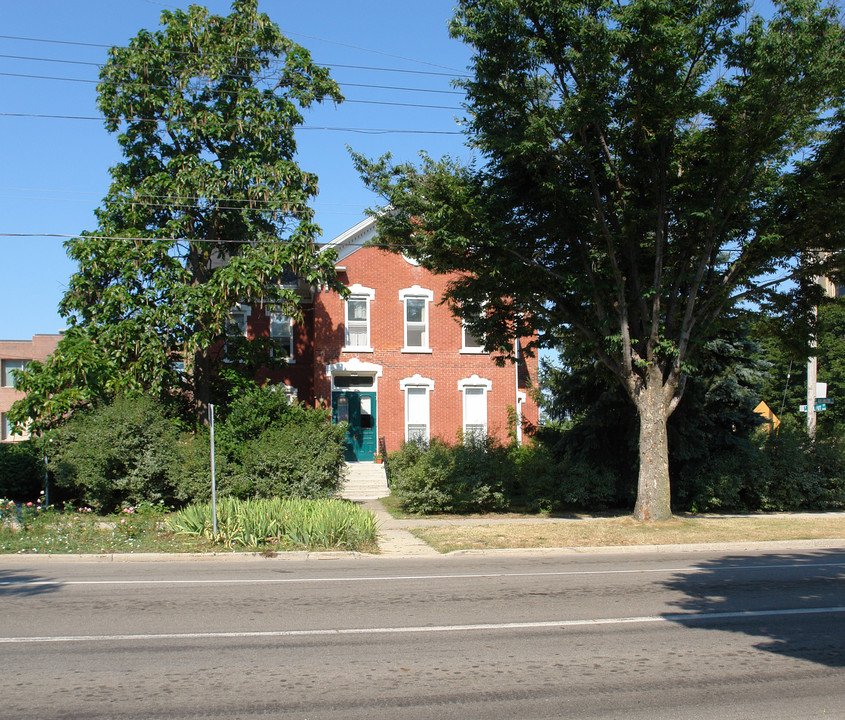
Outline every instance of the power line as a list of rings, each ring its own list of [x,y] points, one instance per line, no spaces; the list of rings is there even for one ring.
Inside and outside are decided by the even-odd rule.
[[[446,106],[416,103],[352,99],[346,98],[342,102],[357,104],[371,104],[387,106],[420,108],[421,109],[440,109],[457,111],[463,109],[458,106]],[[84,79],[58,77],[0,72],[0,76],[74,82],[93,84],[98,84],[100,81]],[[158,88],[167,89],[166,86],[133,82],[127,83],[119,83],[107,81],[101,81],[108,84],[124,84],[154,89]],[[226,94],[231,95],[238,94],[238,91],[215,90],[215,94]]]
[[[462,131],[420,130],[381,128],[354,128],[350,127],[301,125],[295,126],[295,130],[312,130],[356,133],[361,134],[409,134],[432,135],[462,135]],[[97,116],[82,116],[27,113],[12,113],[0,112],[0,117],[34,118],[41,119],[104,121],[104,118]],[[168,122],[180,124],[190,122],[186,120],[165,120],[154,118],[117,118],[109,121],[120,122]]]
[[[464,91],[385,85],[335,81],[340,87],[351,87],[427,93],[457,95],[464,95]],[[2,76],[38,79],[90,83],[107,83],[111,81],[85,79],[17,73],[0,72]],[[95,63],[84,63],[77,61],[51,61],[88,65],[101,66]],[[12,56],[0,54],[0,58],[35,59],[33,58],[20,58],[20,56]],[[151,88],[164,86],[132,82],[135,84]],[[221,90],[220,92],[235,92]]]
[[[367,66],[315,62],[316,65],[332,68],[361,69],[376,71],[409,73],[443,77],[471,77],[465,72],[454,69],[454,72],[443,72]],[[51,44],[56,44],[110,49],[115,47],[126,50],[126,46],[118,46],[90,43],[4,35],[0,35],[0,39],[4,39]],[[15,59],[26,59],[57,62],[66,62],[102,66],[102,64],[94,63],[84,63],[80,61],[52,60],[48,58],[29,58],[19,56]],[[449,68],[424,61],[392,56],[408,61],[436,67]],[[187,51],[171,51],[175,54],[195,56],[200,54]],[[240,59],[240,56],[227,56],[234,60]],[[380,51],[371,50],[375,53],[389,55]],[[255,59],[249,56],[244,59]],[[16,57],[14,56],[1,56],[5,57]]]
[[[202,238],[125,236],[119,235],[93,235],[46,233],[10,233],[0,232],[0,237],[15,238],[41,238],[50,239],[111,240],[132,242],[139,241],[209,244],[240,245],[283,245],[290,241],[284,239],[262,240],[230,240],[218,239],[214,240]],[[385,249],[394,248],[402,248],[411,249],[418,246],[412,243],[384,243],[368,242],[366,246]]]

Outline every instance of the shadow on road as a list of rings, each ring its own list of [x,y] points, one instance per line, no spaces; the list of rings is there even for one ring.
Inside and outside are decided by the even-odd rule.
[[[13,596],[22,597],[39,595],[58,591],[62,583],[46,580],[41,576],[34,574],[10,570],[0,570],[0,598]]]
[[[801,659],[831,667],[845,667],[845,613],[841,609],[845,604],[845,550],[820,550],[755,556],[729,556],[703,562],[692,572],[679,573],[664,582],[666,588],[683,594],[683,598],[673,602],[680,614],[690,614],[690,618],[668,615],[673,621],[685,626],[727,632],[742,633],[767,639],[755,646],[760,650]],[[748,612],[746,617],[713,617],[713,613],[737,613]],[[841,608],[833,612],[803,612],[809,609]]]

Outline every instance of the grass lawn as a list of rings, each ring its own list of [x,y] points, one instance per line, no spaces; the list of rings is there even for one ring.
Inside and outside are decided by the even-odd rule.
[[[737,518],[678,516],[666,522],[642,524],[629,516],[617,517],[566,519],[549,519],[517,523],[499,522],[488,524],[411,528],[410,532],[442,553],[459,550],[647,545],[845,538],[845,515],[795,515],[784,516],[753,516]],[[457,524],[461,520],[453,516],[451,520]]]

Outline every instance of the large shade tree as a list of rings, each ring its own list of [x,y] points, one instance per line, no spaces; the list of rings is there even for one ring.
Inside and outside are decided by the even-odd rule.
[[[315,244],[320,232],[309,203],[317,193],[317,177],[297,166],[294,129],[303,122],[302,110],[315,102],[343,100],[327,69],[315,65],[306,49],[288,40],[267,16],[258,12],[258,0],[235,0],[230,16],[213,16],[203,7],[163,12],[159,30],[139,32],[126,47],[113,47],[100,73],[98,104],[109,132],[116,133],[123,159],[111,169],[112,185],[96,214],[98,227],[67,243],[67,252],[79,265],[59,308],[74,330],[52,359],[21,374],[18,385],[32,395],[12,412],[12,420],[48,425],[74,408],[106,396],[135,391],[165,395],[182,386],[198,416],[203,417],[210,398],[215,359],[234,304],[259,300],[278,304],[286,315],[297,316],[298,291],[284,278],[299,277],[309,284],[336,284],[330,254],[319,254]]]
[[[688,373],[695,370],[696,348],[717,333],[727,310],[741,302],[763,297],[799,273],[821,273],[836,255],[808,254],[803,265],[795,261],[802,249],[837,248],[841,233],[826,222],[805,233],[796,218],[796,173],[796,160],[809,159],[824,141],[843,83],[843,34],[835,11],[812,0],[778,1],[769,20],[753,15],[748,4],[733,0],[463,0],[458,6],[451,32],[475,48],[471,78],[461,82],[467,93],[467,134],[479,160],[468,166],[447,158],[437,161],[424,156],[421,166],[355,156],[364,180],[383,195],[393,208],[378,214],[381,241],[438,271],[463,274],[451,286],[450,299],[490,347],[510,348],[509,339],[538,329],[545,344],[579,347],[584,358],[597,358],[614,374],[635,406],[639,420],[639,474],[635,517],[656,521],[671,515],[666,423],[682,398]]]

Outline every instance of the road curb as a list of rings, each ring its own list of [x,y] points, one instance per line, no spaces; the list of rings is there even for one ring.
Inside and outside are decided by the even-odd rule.
[[[624,554],[730,552],[769,550],[845,549],[845,539],[813,539],[804,540],[755,541],[749,542],[577,547],[486,549],[458,550],[447,553],[430,552],[422,555],[418,552],[363,553],[355,551],[344,552],[338,551],[324,552],[295,551],[268,553],[256,552],[200,553],[54,554],[22,553],[0,555],[0,561],[72,563],[105,563],[182,562],[186,561],[205,562],[284,561],[301,562],[351,559],[370,560],[409,558],[492,556],[498,555],[559,556],[592,554],[599,555]]]

